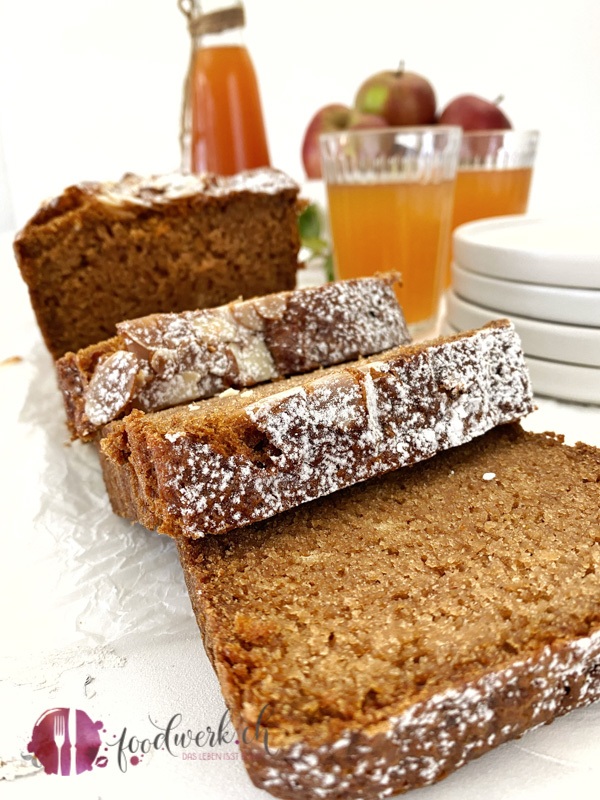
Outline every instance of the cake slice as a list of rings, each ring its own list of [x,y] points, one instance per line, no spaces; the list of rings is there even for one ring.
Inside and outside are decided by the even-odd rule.
[[[236,299],[292,289],[296,283],[297,259],[300,245],[297,220],[299,187],[283,173],[264,168],[228,177],[176,173],[145,178],[129,174],[117,182],[85,183],[67,188],[62,195],[45,203],[15,238],[14,250],[43,338],[54,359],[112,336],[117,322],[157,312],[172,312],[217,306]]]
[[[515,424],[494,429],[476,440],[412,467],[398,470],[231,534],[177,542],[193,608],[234,725],[250,777],[257,786],[289,800],[381,798],[438,781],[469,760],[557,716],[600,698],[600,450],[581,444],[568,448],[554,434],[529,434]]]
[[[493,322],[482,329],[411,346],[396,348],[370,358],[242,391],[147,415],[137,411],[108,426],[100,443],[105,481],[115,512],[168,535],[195,537],[223,532],[252,523],[357,482],[430,457],[438,451],[464,443],[500,423],[517,420],[532,410],[531,388],[519,339],[510,321]]]
[[[273,294],[212,309],[153,315],[116,324],[117,336],[74,353],[67,353],[56,364],[68,422],[73,438],[90,439],[104,425],[136,408],[153,411],[214,395],[232,387],[237,389],[330,365],[352,360],[411,342],[394,289],[399,275],[388,275],[336,282],[320,286]]]

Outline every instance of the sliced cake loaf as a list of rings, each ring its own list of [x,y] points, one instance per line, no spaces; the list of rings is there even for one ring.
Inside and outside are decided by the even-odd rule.
[[[431,457],[437,452],[463,443],[501,423],[517,420],[532,410],[531,388],[519,340],[511,323],[504,319],[475,331],[416,345],[393,349],[377,356],[274,383],[147,415],[137,411],[108,426],[100,443],[105,481],[115,512],[172,536],[201,537],[249,524],[370,477]]]
[[[399,275],[390,275],[336,282],[316,287],[272,294],[212,309],[153,315],[116,324],[117,336],[74,353],[68,353],[56,363],[71,435],[85,439],[93,437],[101,426],[128,413],[133,408],[152,411],[215,395],[231,387],[238,389],[282,377],[352,360],[411,342],[394,289]]]
[[[239,531],[195,541],[180,539],[178,545],[192,604],[235,727],[249,775],[257,786],[289,800],[339,800],[383,798],[440,780],[461,765],[529,729],[600,697],[600,451],[588,446],[566,447],[556,436],[527,434],[516,424],[497,428],[477,439],[422,463],[363,483]]]
[[[116,322],[158,312],[171,312],[216,306],[236,299],[295,288],[299,244],[297,219],[299,187],[283,173],[265,168],[227,177],[175,173],[147,178],[128,174],[115,183],[84,183],[67,188],[62,195],[44,204],[17,236],[13,247],[46,345],[55,358],[113,336]]]

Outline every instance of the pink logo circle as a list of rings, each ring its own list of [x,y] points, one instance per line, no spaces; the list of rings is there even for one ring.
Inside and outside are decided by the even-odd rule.
[[[32,753],[42,765],[46,773],[64,776],[80,774],[92,769],[101,744],[99,731],[104,726],[101,721],[93,722],[85,712],[74,708],[54,708],[44,712],[34,725],[31,741],[27,745],[28,752]]]

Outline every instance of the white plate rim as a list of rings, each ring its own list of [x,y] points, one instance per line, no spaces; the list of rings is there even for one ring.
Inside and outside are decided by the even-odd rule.
[[[497,310],[537,320],[582,326],[600,327],[600,290],[569,287],[562,287],[506,280],[477,273],[453,262],[451,266],[452,278],[452,288],[458,296],[468,302],[484,306],[487,300],[493,296],[497,301]]]
[[[519,246],[511,247],[483,242],[476,238],[482,234],[512,227],[521,228],[528,225],[549,225],[553,231],[563,222],[575,225],[590,222],[586,220],[553,219],[522,214],[488,218],[465,223],[453,232],[453,246],[454,260],[464,268],[487,276],[515,281],[577,288],[600,289],[600,253],[569,253],[566,247],[564,251],[545,250],[541,247],[528,249]],[[600,227],[600,221],[596,221],[595,227]]]
[[[525,354],[549,360],[570,364],[579,364],[585,366],[600,367],[600,328],[593,328],[541,321],[506,313],[469,302],[457,296],[453,291],[449,290],[446,297],[446,317],[452,326],[476,328],[494,319],[507,318],[512,321],[522,341]],[[456,316],[464,318],[464,314],[472,318],[473,322],[459,322]]]

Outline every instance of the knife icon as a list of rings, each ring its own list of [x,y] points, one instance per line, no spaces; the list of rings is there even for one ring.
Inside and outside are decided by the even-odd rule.
[[[68,775],[77,775],[76,751],[77,737],[77,724],[76,717],[77,711],[75,707],[70,707],[68,714],[68,740],[69,750]]]

